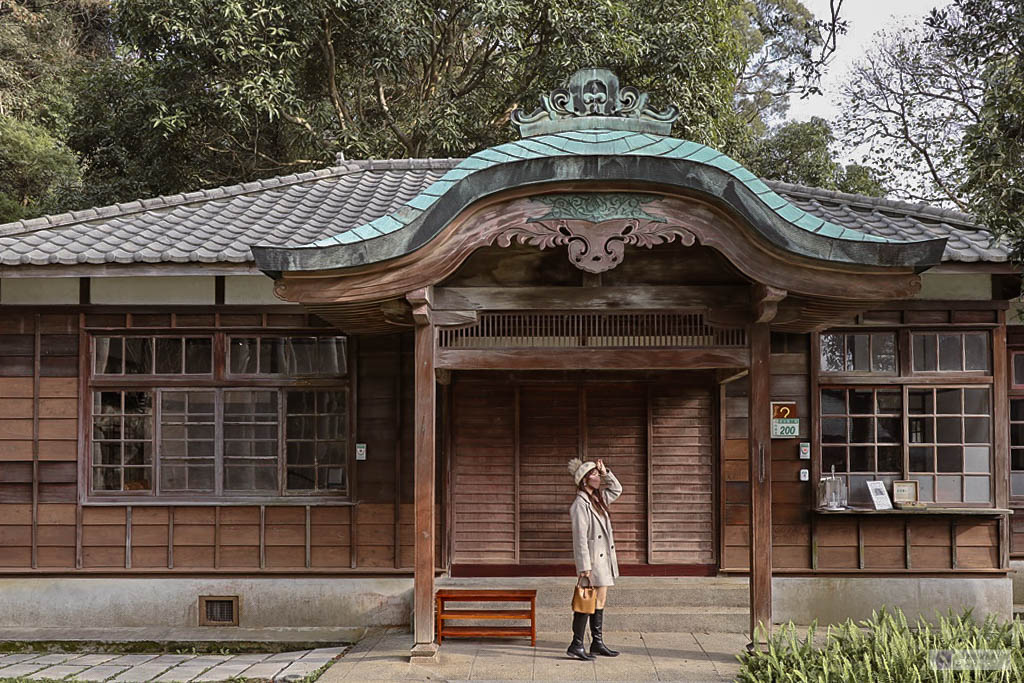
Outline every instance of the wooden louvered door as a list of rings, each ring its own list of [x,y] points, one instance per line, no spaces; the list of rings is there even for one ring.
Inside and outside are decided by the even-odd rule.
[[[603,459],[623,485],[623,494],[611,507],[619,565],[661,564],[704,565],[714,564],[712,405],[709,391],[653,385],[643,382],[592,382],[496,381],[456,380],[453,393],[453,488],[451,499],[454,509],[453,563],[461,565],[494,564],[567,565],[573,562],[568,508],[575,494],[566,462],[579,454],[586,460]],[[648,496],[648,462],[652,487]]]
[[[713,406],[711,395],[707,390],[673,386],[656,386],[651,389],[650,407],[651,469],[650,551],[649,560],[652,564],[710,565],[716,563],[715,526],[713,486],[714,479]]]

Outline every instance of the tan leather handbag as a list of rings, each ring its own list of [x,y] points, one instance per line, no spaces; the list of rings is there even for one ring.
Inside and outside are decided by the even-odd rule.
[[[597,593],[596,588],[591,586],[589,578],[580,577],[574,589],[572,601],[571,603],[573,611],[586,614],[593,614],[596,609]],[[587,586],[581,585],[586,580]]]

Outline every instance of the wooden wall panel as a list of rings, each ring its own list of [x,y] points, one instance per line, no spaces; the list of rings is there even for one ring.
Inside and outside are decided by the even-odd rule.
[[[750,521],[749,499],[732,503],[724,496],[722,508],[724,514],[721,522],[723,554],[720,565],[725,570],[745,570],[749,569]],[[744,438],[725,438],[721,456],[723,489],[728,491],[730,486],[749,481],[749,450],[748,441],[744,434]],[[746,398],[742,402],[744,412],[746,409]]]
[[[212,568],[216,565],[216,550],[215,546],[216,532],[216,513],[214,507],[174,507],[173,512],[173,559],[175,569]]]
[[[623,486],[623,493],[611,507],[617,558],[620,564],[635,564],[648,562],[647,424],[647,398],[645,385],[589,385],[585,386],[585,456],[587,460],[602,459]],[[663,495],[658,504],[674,506],[676,498],[688,497],[675,493],[675,487],[684,485],[677,476],[689,477],[689,467],[670,458],[674,452],[667,446],[663,463],[666,470],[657,482]],[[572,485],[563,461],[561,471],[552,476],[560,476],[557,499],[564,500],[564,491]],[[696,434],[697,428],[686,425],[679,428]],[[675,509],[666,511],[667,518],[675,514]],[[672,427],[664,426],[664,432],[670,431]],[[686,450],[687,446],[678,446],[679,450]],[[673,540],[667,536],[659,540]],[[709,520],[706,527],[713,528]],[[676,536],[667,530],[669,536]]]
[[[572,480],[567,470],[567,461],[581,451],[580,392],[575,384],[557,384],[552,386],[524,385],[520,388],[520,516],[519,555],[521,563],[573,563],[572,535],[568,509],[575,495]]]
[[[515,440],[515,389],[509,384],[496,384],[456,379],[453,388],[452,417],[454,421],[453,438],[453,491],[450,499],[454,507],[453,562],[470,564],[501,563],[514,563],[516,559]],[[530,501],[536,492],[530,491]]]
[[[82,544],[83,568],[126,568],[126,545],[127,535],[126,531],[127,507],[103,507],[101,508],[87,508],[83,509]]]
[[[713,411],[711,395],[707,390],[656,385],[652,387],[650,411],[651,419],[651,509],[650,513],[651,535],[650,559],[652,563],[707,565],[716,563],[715,549]],[[749,491],[736,502],[742,505],[749,500]],[[744,482],[729,482],[726,486],[745,487]]]

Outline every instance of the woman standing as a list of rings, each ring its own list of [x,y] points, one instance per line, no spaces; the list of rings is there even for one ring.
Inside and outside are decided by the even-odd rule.
[[[614,657],[620,653],[610,649],[603,643],[603,611],[607,598],[608,589],[619,574],[608,505],[621,495],[622,486],[601,460],[583,462],[577,457],[568,463],[577,487],[577,494],[570,508],[573,536],[573,547],[576,570],[581,579],[588,579],[597,592],[597,608],[592,615],[574,612],[573,623],[573,640],[566,653],[570,656],[585,661],[594,659],[599,655]],[[589,615],[592,640],[589,656],[582,644]]]

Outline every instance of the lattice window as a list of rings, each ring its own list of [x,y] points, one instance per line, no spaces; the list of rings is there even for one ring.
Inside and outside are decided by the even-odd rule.
[[[683,348],[744,347],[747,343],[745,328],[718,327],[707,324],[701,313],[615,313],[593,312],[569,313],[488,312],[480,314],[477,323],[456,329],[441,328],[438,343],[441,348],[464,349],[517,348]]]

